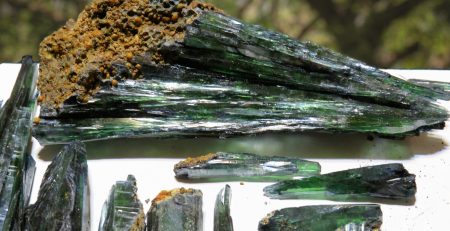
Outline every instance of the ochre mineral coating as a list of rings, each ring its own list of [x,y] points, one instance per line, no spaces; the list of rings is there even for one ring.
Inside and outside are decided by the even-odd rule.
[[[217,154],[211,153],[209,154],[197,157],[189,157],[186,159],[182,161],[181,161],[175,165],[174,169],[178,169],[192,167],[196,165],[202,164],[207,162],[217,157]]]
[[[164,190],[159,193],[152,201],[152,206],[161,202],[164,201],[168,200],[179,194],[192,193],[193,191],[193,189],[177,188],[178,189],[168,190]]]
[[[148,53],[146,62],[158,64],[165,63],[158,51],[161,45],[166,43],[183,41],[186,26],[192,23],[204,10],[219,11],[214,6],[207,4],[190,0],[95,0],[85,8],[76,21],[70,20],[60,29],[44,39],[41,43],[39,51],[40,59],[40,76],[38,85],[41,95],[40,101],[43,107],[50,108],[58,108],[68,99],[73,96],[77,96],[77,101],[81,103],[87,102],[91,96],[97,92],[101,85],[109,85],[115,87],[122,78],[139,78],[141,65],[135,62],[136,58]],[[127,74],[120,73],[114,63],[127,68]]]

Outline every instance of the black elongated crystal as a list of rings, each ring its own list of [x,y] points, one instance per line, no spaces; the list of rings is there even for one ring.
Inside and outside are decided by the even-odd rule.
[[[300,230],[305,231],[328,231],[332,230],[353,231],[379,231],[382,224],[382,212],[379,205],[371,204],[349,204],[347,205],[320,205],[286,208],[274,211],[260,221],[259,224],[258,230],[263,231],[296,231]]]
[[[90,229],[89,214],[89,197],[86,153],[85,144],[78,142],[74,142],[66,146],[57,154],[48,167],[44,175],[39,191],[36,203],[27,208],[26,219],[26,230],[33,231],[65,230],[70,231],[84,231]]]
[[[278,199],[325,199],[349,201],[356,200],[372,200],[376,198],[395,200],[414,200],[416,189],[415,175],[409,173],[402,164],[385,164],[341,171],[295,180],[290,180],[282,181],[264,188],[265,195],[271,198]]]

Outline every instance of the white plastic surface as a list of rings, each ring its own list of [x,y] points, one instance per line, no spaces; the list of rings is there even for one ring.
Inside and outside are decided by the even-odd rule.
[[[440,231],[449,230],[450,224],[448,217],[450,213],[450,151],[448,147],[450,140],[450,131],[448,127],[444,130],[432,132],[400,141],[387,140],[377,138],[373,141],[369,141],[363,135],[325,135],[317,134],[285,135],[269,135],[254,137],[226,139],[123,139],[88,143],[88,158],[91,199],[91,230],[97,230],[102,204],[107,197],[111,186],[116,180],[124,180],[129,173],[136,176],[139,189],[138,193],[146,212],[151,204],[144,201],[154,198],[160,190],[181,187],[189,187],[201,189],[204,195],[204,231],[213,230],[213,207],[216,195],[225,183],[188,184],[177,182],[172,171],[173,165],[185,157],[198,155],[216,151],[253,152],[253,153],[297,156],[320,162],[324,173],[363,166],[396,162],[401,162],[411,172],[416,174],[418,190],[415,204],[410,206],[382,204],[383,218],[382,231],[405,231],[409,230],[420,231]],[[259,220],[273,210],[288,207],[319,204],[333,204],[341,202],[301,200],[272,200],[263,196],[262,188],[270,183],[231,182],[232,194],[232,204],[231,209],[235,231],[247,231],[256,230]],[[56,146],[44,148],[34,145],[33,152],[38,165],[32,195],[32,204],[36,199],[39,186],[46,168],[60,147]],[[444,81],[450,81],[450,71],[442,71],[390,70],[393,74],[400,75],[405,78],[410,77]],[[7,89],[17,74],[21,65],[1,65],[0,66],[0,94],[3,99]],[[443,103],[448,107],[448,101]]]

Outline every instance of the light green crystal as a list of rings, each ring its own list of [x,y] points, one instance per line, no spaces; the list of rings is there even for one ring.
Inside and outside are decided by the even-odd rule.
[[[161,191],[159,195],[152,201],[151,207],[147,214],[147,231],[202,231],[203,229],[202,194],[201,190],[180,188],[168,191]]]
[[[221,189],[216,199],[214,211],[214,231],[233,231],[233,223],[232,218],[230,214],[231,190],[231,186],[227,185],[222,189]]]
[[[137,193],[136,180],[133,175],[129,175],[126,181],[118,181],[112,188],[108,200],[104,203],[99,227],[99,231],[141,231],[145,230],[145,216],[142,203],[138,200]]]
[[[321,167],[319,163],[305,160],[293,157],[271,156],[263,156],[247,153],[231,153],[219,152],[193,158],[189,158],[175,165],[174,170],[177,178],[190,181],[202,179],[208,181],[276,181],[301,176],[308,176],[320,174]]]

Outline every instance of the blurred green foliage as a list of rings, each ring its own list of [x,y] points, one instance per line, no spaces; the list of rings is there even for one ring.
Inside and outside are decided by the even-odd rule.
[[[227,13],[248,22],[262,25],[275,30],[280,31],[300,40],[308,40],[329,47],[373,65],[388,68],[450,68],[450,6],[450,0],[293,0],[206,0],[222,8]],[[17,61],[23,54],[31,54],[36,57],[39,43],[44,37],[64,24],[68,18],[75,18],[89,0],[0,0],[0,62]]]

